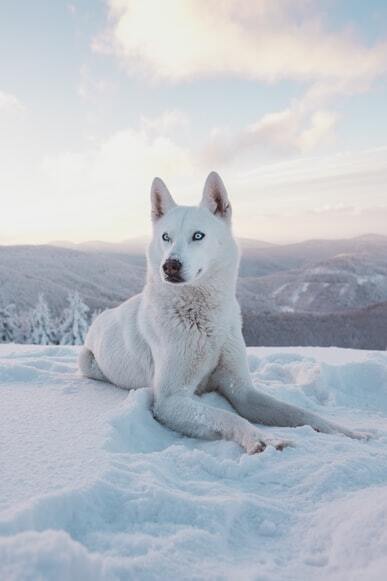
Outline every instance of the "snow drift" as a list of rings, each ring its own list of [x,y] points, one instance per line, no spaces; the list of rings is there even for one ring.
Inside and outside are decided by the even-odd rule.
[[[151,394],[149,388],[129,393],[109,385],[80,378],[76,373],[77,348],[0,345],[0,579],[86,580],[135,579],[323,579],[384,580],[387,562],[387,354],[315,348],[249,349],[250,368],[256,385],[283,400],[304,406],[346,426],[374,431],[375,436],[369,443],[315,433],[310,427],[271,430],[296,442],[296,447],[279,452],[268,447],[261,455],[247,456],[234,442],[205,442],[180,436],[157,423],[150,412]],[[208,405],[227,406],[217,395],[205,395]]]

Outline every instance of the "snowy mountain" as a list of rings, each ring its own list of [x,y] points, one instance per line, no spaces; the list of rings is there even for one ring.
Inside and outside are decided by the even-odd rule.
[[[51,246],[67,248],[83,251],[117,253],[124,253],[134,255],[138,254],[143,256],[147,245],[150,240],[144,236],[125,240],[118,242],[110,242],[94,240],[78,243],[74,243],[66,241],[54,241],[49,244]]]
[[[349,240],[310,241],[283,246],[245,239],[239,240],[242,252],[238,294],[244,317],[244,333],[249,344],[292,345],[331,345],[376,348],[387,343],[386,333],[376,319],[374,331],[369,330],[369,321],[373,320],[367,307],[387,301],[387,237],[368,235]],[[61,316],[67,305],[67,296],[77,290],[92,313],[118,304],[127,298],[141,291],[145,278],[145,266],[144,249],[146,237],[118,243],[89,242],[65,248],[61,246],[0,246],[0,307],[8,317],[8,307],[13,304],[18,312],[28,311],[36,305],[40,294],[44,294],[54,317]],[[337,326],[336,314],[350,331],[346,338]],[[7,336],[7,330],[3,328],[3,335]]]
[[[309,241],[297,244],[281,246],[245,239],[240,240],[242,255],[239,293],[241,301],[255,310],[302,311],[327,312],[349,308],[359,308],[371,303],[387,300],[387,237],[377,236],[366,236],[349,240],[327,241]],[[90,242],[77,245],[71,244],[72,248],[46,245],[38,246],[0,246],[0,304],[6,305],[13,301],[20,308],[28,308],[35,304],[39,293],[44,292],[51,302],[54,310],[63,308],[68,291],[78,290],[91,309],[111,306],[140,291],[143,284],[145,272],[145,262],[143,248],[147,239],[143,238],[116,244],[112,243]]]
[[[330,313],[288,312],[254,312],[242,309],[243,315],[243,333],[247,345],[296,346],[319,346],[323,347],[336,346],[361,349],[387,350],[387,302],[372,305],[356,310],[349,310]]]
[[[387,257],[387,236],[374,235],[370,234],[349,239],[327,240],[309,240],[298,243],[282,245],[275,245],[263,248],[256,248],[251,259],[241,266],[241,275],[257,277],[286,271],[307,268],[315,264],[329,259],[341,254],[365,255]]]
[[[340,254],[321,262],[315,263],[302,269],[285,271],[267,276],[241,278],[239,282],[239,293],[240,299],[245,309],[255,312],[265,310],[276,312],[296,312],[329,313],[350,309],[362,308],[374,303],[382,302],[387,300],[387,251],[386,254],[374,255],[364,253],[352,254]]]
[[[369,581],[384,581],[387,568],[387,353],[332,349],[248,349],[248,357],[253,380],[259,388],[285,401],[302,406],[349,427],[371,431],[376,436],[369,441],[355,441],[340,435],[319,434],[308,427],[269,430],[294,442],[296,447],[279,452],[269,447],[261,454],[247,456],[235,442],[204,441],[183,437],[156,422],[151,412],[151,394],[147,387],[131,393],[111,385],[82,378],[75,373],[77,348],[0,345],[1,472],[0,485],[0,576],[1,580],[92,581],[177,579],[182,580],[227,579]],[[227,403],[214,393],[203,396],[207,404],[227,407]]]
[[[142,289],[144,281],[145,270],[143,265],[139,264],[135,256],[117,254],[93,253],[43,245],[41,246],[0,246],[0,305],[15,304],[21,311],[33,307],[36,303],[40,293],[44,293],[52,309],[57,312],[65,307],[68,293],[77,290],[91,309],[103,309],[119,303]]]

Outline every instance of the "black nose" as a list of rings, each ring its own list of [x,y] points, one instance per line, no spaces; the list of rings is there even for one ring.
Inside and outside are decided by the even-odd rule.
[[[182,266],[182,264],[179,260],[175,259],[167,259],[163,265],[163,270],[166,275],[173,278],[179,276]]]

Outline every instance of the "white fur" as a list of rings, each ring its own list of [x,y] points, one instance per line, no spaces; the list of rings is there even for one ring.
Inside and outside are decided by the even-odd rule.
[[[78,362],[83,374],[94,379],[107,380],[123,388],[134,389],[151,385],[154,393],[154,415],[161,422],[173,429],[189,436],[211,439],[222,438],[236,441],[249,453],[261,451],[268,443],[280,449],[289,443],[265,435],[253,424],[258,423],[281,426],[297,426],[308,424],[320,432],[340,432],[354,438],[359,435],[324,420],[313,414],[261,394],[252,384],[246,358],[246,350],[241,331],[241,316],[235,293],[239,256],[231,228],[231,207],[221,178],[214,172],[208,176],[199,208],[176,205],[164,183],[158,177],[154,180],[151,191],[153,235],[147,254],[148,266],[146,285],[142,293],[130,299],[118,307],[103,312],[91,326]],[[215,389],[231,403],[239,415],[205,405],[199,394]],[[181,273],[185,282],[175,283],[166,281],[162,266],[167,259],[179,260],[182,265]],[[191,238],[196,231],[206,234],[202,240],[195,241]],[[171,240],[165,242],[161,236],[166,232]]]

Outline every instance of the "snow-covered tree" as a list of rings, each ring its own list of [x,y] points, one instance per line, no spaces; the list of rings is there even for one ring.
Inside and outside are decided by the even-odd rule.
[[[65,309],[63,319],[59,331],[59,340],[60,344],[75,345],[80,345],[84,343],[89,324],[88,314],[89,308],[82,300],[78,292],[68,294],[68,300],[69,306]]]
[[[13,342],[21,344],[30,343],[31,341],[32,332],[31,313],[26,311],[22,312],[16,312],[14,322],[14,333]]]
[[[13,342],[15,340],[16,320],[16,311],[15,306],[12,304],[5,307],[0,307],[0,342],[3,343]]]
[[[56,335],[49,308],[43,294],[39,295],[38,303],[31,313],[31,335],[29,339],[31,343],[45,345],[56,343]]]

